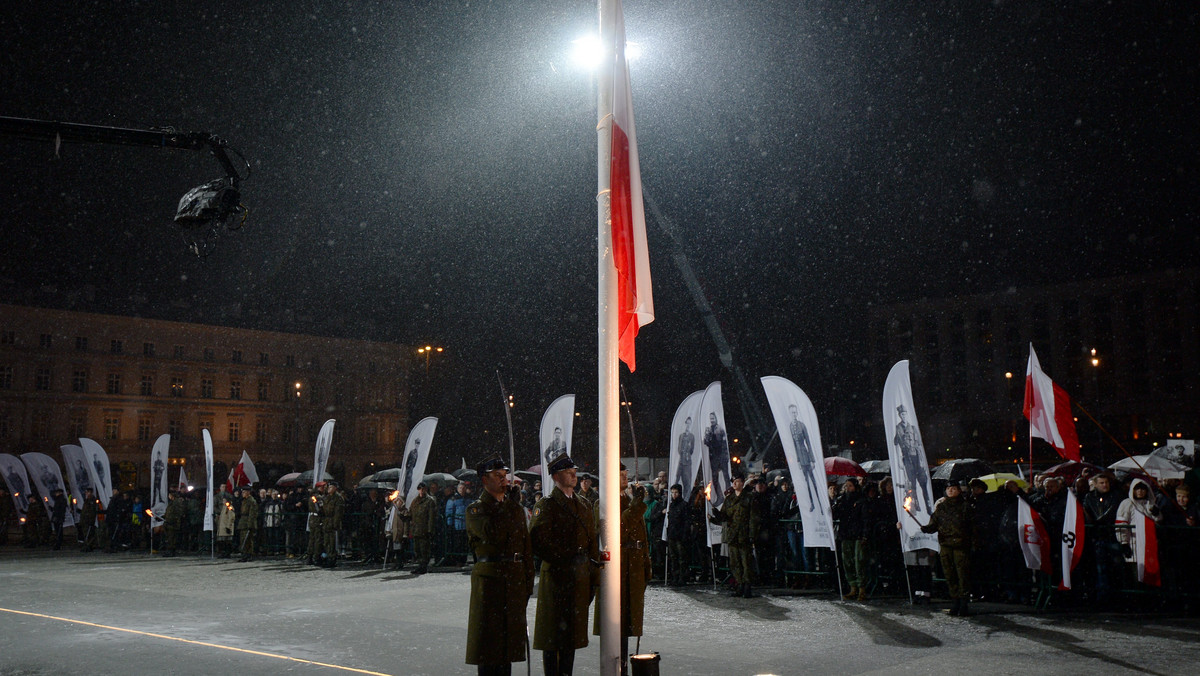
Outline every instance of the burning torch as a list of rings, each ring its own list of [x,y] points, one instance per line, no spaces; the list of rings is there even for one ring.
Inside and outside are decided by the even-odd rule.
[[[911,507],[913,500],[912,496],[909,495],[905,497],[903,504],[903,508],[905,512],[920,528],[927,524],[921,524],[919,521],[911,511]]]

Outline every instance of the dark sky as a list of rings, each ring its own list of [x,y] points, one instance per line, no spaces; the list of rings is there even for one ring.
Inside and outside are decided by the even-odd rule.
[[[279,330],[444,345],[430,394],[441,445],[452,456],[500,449],[503,420],[494,374],[499,368],[518,401],[518,442],[530,455],[542,409],[559,394],[574,391],[584,415],[576,439],[595,433],[595,83],[569,57],[572,41],[595,28],[592,2],[288,2],[64,2],[16,3],[0,16],[0,114],[137,128],[165,126],[217,133],[251,160],[253,174],[243,187],[250,220],[203,261],[190,256],[170,226],[177,200],[190,187],[219,176],[218,164],[205,154],[105,146],[52,145],[0,138],[0,215],[9,255],[0,258],[0,301]],[[644,52],[631,68],[644,187],[671,220],[749,377],[784,374],[806,389],[823,418],[841,411],[858,393],[846,391],[868,371],[856,341],[869,305],[1194,265],[1197,252],[1200,9],[1182,2],[1021,2],[962,0],[914,2],[628,0],[627,34]],[[649,226],[658,320],[643,331],[636,375],[622,374],[635,405],[641,450],[663,451],[670,415],[686,394],[726,376],[669,254],[669,241],[653,220]],[[730,383],[725,403],[732,427],[740,417]],[[826,429],[826,443],[847,442]]]

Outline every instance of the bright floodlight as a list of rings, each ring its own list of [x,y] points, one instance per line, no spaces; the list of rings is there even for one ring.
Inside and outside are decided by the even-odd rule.
[[[572,60],[578,67],[594,71],[601,63],[605,52],[597,35],[589,35],[572,41]],[[626,41],[626,61],[633,61],[640,57],[642,52],[640,44]]]

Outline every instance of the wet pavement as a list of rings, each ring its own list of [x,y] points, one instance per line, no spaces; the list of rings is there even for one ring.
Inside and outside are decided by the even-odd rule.
[[[461,570],[441,570],[423,576],[349,563],[328,571],[277,557],[244,563],[187,555],[166,559],[135,553],[30,552],[7,547],[0,550],[0,674],[143,674],[286,673],[473,674],[463,660],[469,579]],[[982,668],[989,674],[1189,673],[1200,660],[1200,620],[1152,614],[1037,613],[1026,607],[976,603],[971,618],[949,617],[943,605],[913,606],[899,599],[844,603],[829,593],[766,592],[752,599],[734,598],[695,586],[683,591],[653,587],[647,592],[643,650],[661,653],[660,673],[709,675],[834,673],[839,674],[943,673],[964,668]],[[598,674],[598,644],[596,639],[576,656],[576,674]],[[540,657],[535,652],[532,673],[541,674]],[[525,666],[516,664],[514,674],[525,674]]]

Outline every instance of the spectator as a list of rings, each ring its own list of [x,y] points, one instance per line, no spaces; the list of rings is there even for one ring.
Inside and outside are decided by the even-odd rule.
[[[866,591],[860,587],[864,584],[860,569],[863,559],[863,536],[859,501],[861,497],[856,480],[849,477],[842,486],[841,492],[831,509],[835,523],[836,535],[847,584],[849,588],[847,598],[865,600]]]
[[[924,533],[939,533],[939,554],[949,593],[953,601],[950,615],[963,616],[968,615],[970,584],[969,552],[972,525],[971,506],[962,496],[960,483],[952,480],[946,484],[945,499],[937,502],[929,522],[920,528]]]
[[[460,482],[457,492],[445,505],[445,521],[449,538],[449,545],[447,555],[439,565],[455,565],[460,566],[464,564],[467,545],[466,536],[466,511],[472,501],[469,496],[467,482]]]
[[[1116,517],[1120,498],[1112,488],[1113,478],[1111,474],[1105,473],[1096,476],[1093,482],[1095,490],[1089,491],[1083,501],[1087,535],[1086,540],[1091,542],[1091,550],[1094,557],[1095,575],[1095,602],[1102,606],[1110,604],[1115,586],[1119,585],[1121,572],[1120,560],[1121,548],[1115,533]]]
[[[1155,503],[1151,498],[1149,485],[1141,479],[1135,478],[1131,483],[1129,490],[1128,497],[1119,504],[1115,520],[1116,537],[1121,546],[1121,550],[1126,562],[1135,563],[1137,546],[1136,535],[1133,525],[1135,512],[1139,512],[1147,518],[1157,522],[1162,514]]]

